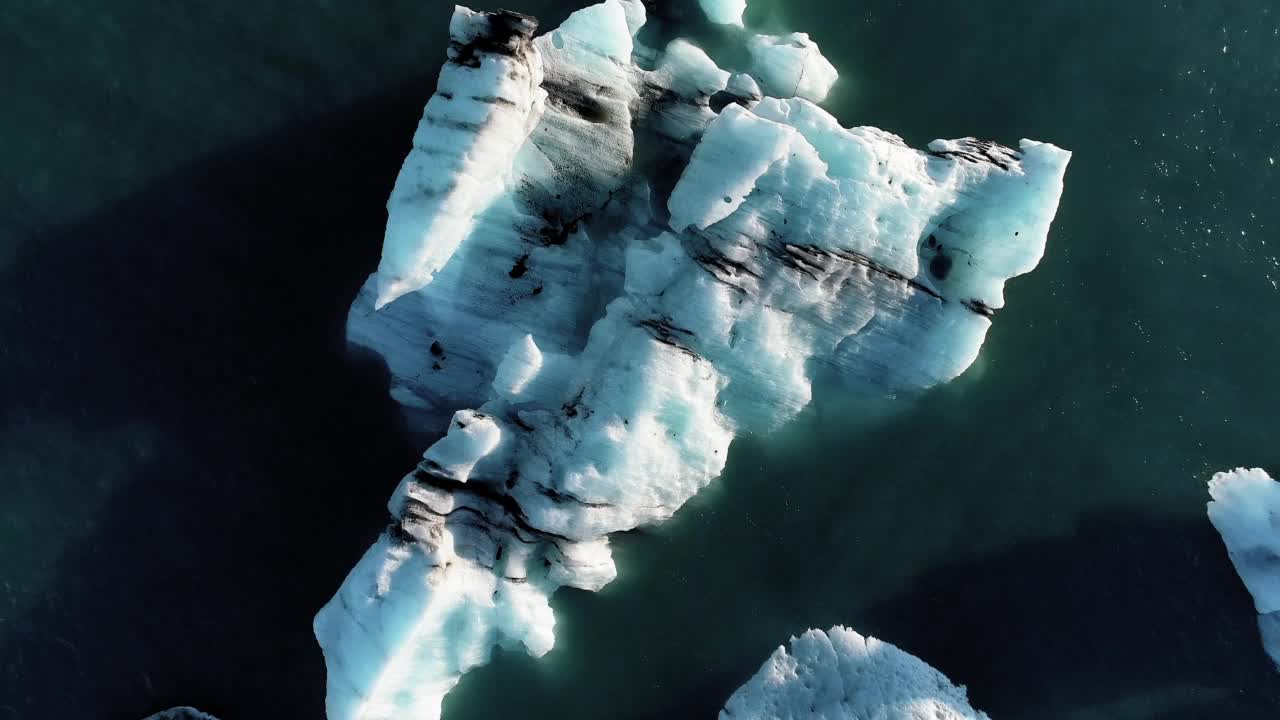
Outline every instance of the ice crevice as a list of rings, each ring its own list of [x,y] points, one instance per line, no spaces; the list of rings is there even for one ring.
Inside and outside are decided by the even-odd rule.
[[[331,720],[438,719],[442,696],[498,646],[543,655],[554,642],[550,595],[560,586],[599,590],[616,576],[607,535],[661,522],[721,473],[734,435],[775,430],[810,404],[815,376],[834,377],[848,393],[874,395],[914,391],[953,379],[974,361],[1010,278],[1033,269],[1043,253],[1070,154],[1049,144],[1023,140],[1017,150],[971,138],[933,143],[925,153],[876,128],[846,128],[818,105],[836,81],[835,70],[806,35],[763,38],[733,27],[749,67],[719,67],[700,47],[678,36],[662,48],[645,47],[638,33],[655,22],[637,0],[610,0],[573,13],[560,27],[537,36],[535,19],[513,12],[454,11],[448,57],[391,194],[382,261],[358,295],[348,318],[348,341],[382,357],[409,428],[435,440],[390,497],[390,523],[314,621],[329,670],[328,713]],[[702,2],[710,20],[738,26],[741,2]]]

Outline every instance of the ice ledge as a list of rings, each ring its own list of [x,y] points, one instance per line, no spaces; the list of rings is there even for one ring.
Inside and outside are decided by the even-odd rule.
[[[538,23],[534,18],[509,11],[483,14],[458,5],[451,20],[448,60],[440,74],[437,91],[427,104],[414,137],[414,146],[400,172],[387,205],[390,213],[378,275],[376,308],[381,308],[409,292],[425,287],[447,262],[474,226],[474,217],[501,195],[510,179],[516,149],[523,144],[541,114],[546,93],[542,89],[542,58],[531,42]]]

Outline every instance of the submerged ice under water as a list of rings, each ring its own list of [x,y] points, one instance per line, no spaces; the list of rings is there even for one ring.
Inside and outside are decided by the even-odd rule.
[[[928,387],[955,377],[974,361],[1009,278],[1031,270],[1042,255],[1070,153],[1025,139],[1018,151],[974,138],[933,142],[924,153],[875,128],[844,129],[819,106],[837,75],[806,35],[737,35],[751,61],[743,73],[723,70],[701,48],[677,36],[658,51],[645,46],[646,9],[633,0],[610,0],[572,14],[560,27],[534,39],[535,20],[513,13],[454,12],[449,57],[392,193],[382,261],[351,310],[349,337],[387,361],[394,396],[419,428],[448,428],[390,500],[392,523],[315,621],[329,668],[329,718],[436,718],[444,694],[498,645],[544,655],[554,644],[550,594],[561,585],[597,591],[616,576],[606,536],[665,520],[722,471],[734,434],[774,431],[810,403],[815,376],[834,377],[846,391],[870,398]]]

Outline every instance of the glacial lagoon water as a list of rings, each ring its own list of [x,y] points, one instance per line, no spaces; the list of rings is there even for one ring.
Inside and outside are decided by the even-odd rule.
[[[1236,465],[1278,467],[1272,432],[1280,386],[1268,362],[1280,347],[1280,269],[1275,158],[1280,152],[1280,16],[1259,2],[936,2],[752,3],[749,26],[809,31],[843,76],[828,104],[845,124],[877,124],[919,146],[935,137],[1042,138],[1075,152],[1045,261],[1014,282],[978,363],[958,381],[920,397],[854,404],[830,393],[782,433],[736,441],[726,474],[667,524],[614,539],[620,578],[598,595],[566,590],[557,595],[557,649],[538,662],[511,652],[467,676],[445,702],[445,718],[707,718],[789,635],[841,622],[899,645],[969,687],[972,703],[997,718],[1272,718],[1280,716],[1280,681],[1260,649],[1251,605],[1203,511],[1211,472]],[[377,368],[342,352],[344,308],[378,256],[386,198],[442,56],[449,3],[275,2],[237,11],[21,4],[0,16],[0,55],[11,68],[0,173],[0,718],[131,718],[187,702],[231,718],[322,717],[324,668],[309,622],[384,522],[385,497],[418,453],[401,432]],[[533,1],[518,7],[554,24],[576,5]]]

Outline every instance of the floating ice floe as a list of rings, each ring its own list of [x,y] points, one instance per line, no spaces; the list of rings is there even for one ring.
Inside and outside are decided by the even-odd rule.
[[[638,0],[610,0],[575,13],[559,28],[535,37],[536,21],[517,13],[454,11],[448,57],[390,197],[382,262],[351,307],[347,338],[386,361],[394,397],[414,432],[443,435],[391,496],[391,523],[314,621],[329,672],[329,720],[437,719],[443,695],[497,646],[543,655],[554,643],[550,595],[561,585],[596,590],[616,576],[606,536],[666,519],[722,471],[734,435],[776,429],[810,403],[814,378],[833,378],[848,392],[875,395],[916,390],[947,381],[971,365],[1003,300],[1004,281],[1034,268],[1042,255],[1070,153],[1025,139],[1017,150],[974,138],[935,142],[923,153],[877,128],[845,128],[808,98],[824,97],[836,74],[807,37],[761,38],[731,27],[752,67],[722,67],[687,39],[648,49],[636,38],[648,20]]]
[[[953,685],[944,675],[920,659],[894,646],[839,625],[826,632],[814,628],[791,640],[791,648],[778,647],[757,673],[730,698],[718,717],[723,720],[989,720],[987,715],[970,707],[965,687]]]
[[[1232,563],[1253,598],[1258,614],[1258,623],[1264,648],[1280,670],[1280,482],[1275,481],[1262,469],[1237,469],[1215,474],[1208,484],[1212,499],[1207,506],[1209,519],[1222,537]]]

